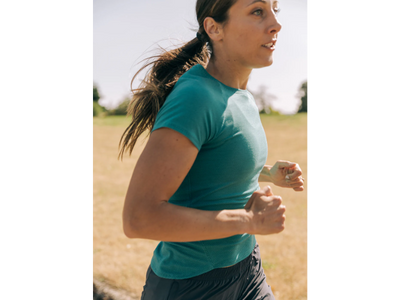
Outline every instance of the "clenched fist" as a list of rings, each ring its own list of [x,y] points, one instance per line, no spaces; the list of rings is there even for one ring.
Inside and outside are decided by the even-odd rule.
[[[282,198],[279,196],[273,194],[271,189],[268,185],[260,190],[254,192],[248,201],[244,208],[247,210],[251,217],[251,227],[249,234],[255,234],[266,235],[280,232],[284,230],[285,215],[284,214],[285,210],[286,210],[284,205],[282,205]]]

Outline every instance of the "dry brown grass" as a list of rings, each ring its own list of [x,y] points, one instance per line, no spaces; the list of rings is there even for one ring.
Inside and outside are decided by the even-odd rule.
[[[125,156],[123,163],[117,160],[117,150],[119,138],[130,120],[124,117],[108,117],[102,119],[94,118],[94,151],[93,155],[94,171],[94,203],[93,212],[94,216],[93,251],[94,277],[100,280],[104,280],[114,285],[140,295],[144,284],[146,271],[150,262],[153,251],[158,242],[140,239],[131,240],[124,236],[122,229],[122,208],[127,187],[135,164],[147,140],[142,138],[134,150],[131,157]],[[287,208],[286,217],[286,228],[281,234],[265,236],[257,236],[257,240],[260,246],[264,269],[269,283],[272,287],[277,300],[300,300],[307,299],[307,181],[304,192],[300,192],[276,187],[271,184],[274,194],[281,195]],[[269,150],[267,164],[273,164],[276,160],[283,159],[298,162],[307,178],[307,114],[302,114],[293,116],[262,116],[262,120],[267,137]]]

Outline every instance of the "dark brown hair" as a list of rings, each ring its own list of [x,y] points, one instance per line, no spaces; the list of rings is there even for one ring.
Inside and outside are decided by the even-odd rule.
[[[132,99],[128,107],[128,115],[132,115],[132,120],[130,124],[126,129],[121,137],[119,145],[120,147],[119,158],[123,158],[124,152],[128,150],[130,155],[139,137],[147,128],[151,132],[155,122],[156,116],[175,84],[182,75],[192,67],[197,64],[206,65],[212,53],[212,45],[207,34],[204,29],[203,24],[205,18],[211,17],[218,23],[225,23],[228,19],[228,12],[230,8],[237,0],[197,0],[196,7],[196,12],[199,28],[197,37],[187,43],[181,47],[170,51],[164,51],[160,55],[156,55],[148,58],[149,62],[144,65],[134,76],[131,81],[131,87],[138,74],[148,67],[150,67],[143,80],[137,89],[131,89],[133,94]]]

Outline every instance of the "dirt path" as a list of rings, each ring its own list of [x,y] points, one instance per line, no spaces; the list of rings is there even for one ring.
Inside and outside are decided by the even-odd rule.
[[[141,298],[123,289],[115,287],[108,283],[100,281],[94,278],[90,278],[90,300],[138,300]]]

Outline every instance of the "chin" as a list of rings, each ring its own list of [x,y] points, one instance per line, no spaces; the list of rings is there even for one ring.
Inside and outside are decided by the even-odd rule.
[[[273,64],[273,60],[272,59],[267,61],[253,66],[253,69],[255,69],[267,67],[272,65]]]
[[[272,59],[268,61],[265,65],[265,67],[271,66],[273,64],[273,60]]]

